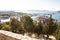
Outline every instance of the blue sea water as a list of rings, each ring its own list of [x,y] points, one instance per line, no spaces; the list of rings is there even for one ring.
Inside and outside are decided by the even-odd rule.
[[[60,13],[55,13],[55,14],[51,16],[56,20],[60,22]]]
[[[60,12],[56,11],[29,11],[30,13],[34,15],[34,14],[37,15],[35,14],[40,15],[46,15],[51,14],[53,19],[58,20],[56,21],[60,22]]]
[[[60,21],[60,13],[53,13],[55,14],[49,13],[52,14],[52,18],[58,21],[59,23]]]
[[[60,21],[60,13],[54,13],[53,15],[52,13],[52,18],[58,21],[59,23]]]

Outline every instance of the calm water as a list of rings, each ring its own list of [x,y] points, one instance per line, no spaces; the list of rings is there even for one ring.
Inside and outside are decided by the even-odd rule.
[[[52,15],[52,17],[60,22],[60,13],[54,13],[56,14]]]
[[[60,21],[60,12],[52,11],[31,11],[27,13],[31,13],[35,18],[37,14],[37,16],[44,15],[52,14],[52,18],[58,21],[59,23]],[[17,16],[17,17],[21,18],[19,16],[21,15]],[[5,19],[7,18],[3,18],[3,20]]]
[[[60,13],[53,13],[55,14],[51,13],[36,13],[39,15],[45,15],[52,14],[52,18],[58,21],[59,23],[60,21]]]
[[[55,14],[50,13],[52,14],[52,18],[58,21],[59,23],[60,21],[60,13],[53,13]]]

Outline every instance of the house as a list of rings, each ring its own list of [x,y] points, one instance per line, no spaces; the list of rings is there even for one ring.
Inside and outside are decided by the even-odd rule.
[[[9,16],[0,16],[0,23],[6,22],[10,21],[10,20]]]
[[[42,15],[38,16],[35,16],[31,17],[32,19],[38,22],[44,23],[42,22],[48,22],[49,18],[53,16],[51,15]],[[56,19],[52,18],[53,22],[56,23],[58,21]]]
[[[11,21],[10,20],[10,18],[14,18],[18,19],[19,22],[20,20],[20,16],[0,16],[0,23],[7,22]]]
[[[41,23],[45,22],[48,22],[48,19],[51,17],[47,16],[34,16],[36,17],[32,17],[32,19],[38,22],[43,22]]]
[[[45,22],[48,22],[49,17],[47,16],[40,16],[35,19],[39,21],[37,22],[43,22],[41,23]]]

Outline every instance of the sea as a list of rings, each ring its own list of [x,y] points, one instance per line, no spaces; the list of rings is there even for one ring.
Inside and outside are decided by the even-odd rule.
[[[60,21],[60,12],[56,11],[50,11],[42,10],[44,11],[38,10],[31,10],[27,11],[25,12],[25,11],[21,13],[25,13],[26,13],[33,16],[30,17],[35,18],[37,16],[42,16],[49,15],[47,16],[52,15],[52,18],[58,21],[59,23]],[[5,20],[6,18],[5,17],[1,20]],[[17,16],[18,19],[21,17]],[[24,14],[24,15],[25,15],[26,14]],[[16,16],[15,15],[15,17],[16,17]]]
[[[53,18],[59,22],[60,22],[60,13],[54,13],[56,14],[52,15]]]
[[[44,15],[42,16],[47,15],[52,15],[52,18],[58,21],[59,23],[60,21],[60,11],[53,11],[41,10],[30,10],[26,12],[29,13],[33,15],[33,17],[39,16]]]

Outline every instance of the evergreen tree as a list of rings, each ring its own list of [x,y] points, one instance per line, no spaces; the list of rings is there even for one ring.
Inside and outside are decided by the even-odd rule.
[[[33,21],[30,16],[25,15],[21,17],[21,24],[25,31],[26,32],[31,32],[32,34],[33,30]]]
[[[34,24],[34,33],[37,33],[38,35],[39,36],[42,32],[42,23],[40,22],[35,21]]]
[[[60,40],[60,23],[58,23],[57,28],[57,29],[53,34],[56,38],[56,40]]]
[[[43,36],[45,34],[47,34],[49,28],[47,24],[48,23],[43,23],[42,26],[42,32]]]
[[[47,24],[48,26],[47,36],[47,40],[49,37],[49,35],[51,35],[55,32],[57,28],[57,24],[55,23],[54,22],[52,18],[52,16],[51,14]]]
[[[15,18],[11,18],[11,19],[10,23],[12,32],[20,32],[22,29],[20,22],[16,19]]]
[[[1,28],[2,26],[1,30],[4,30],[11,31],[11,26],[6,24],[7,23],[3,23],[2,25],[1,23]]]
[[[51,34],[55,32],[57,28],[57,24],[53,22],[52,16],[50,16],[50,17],[47,24],[48,24],[49,29],[47,33],[47,34]]]

